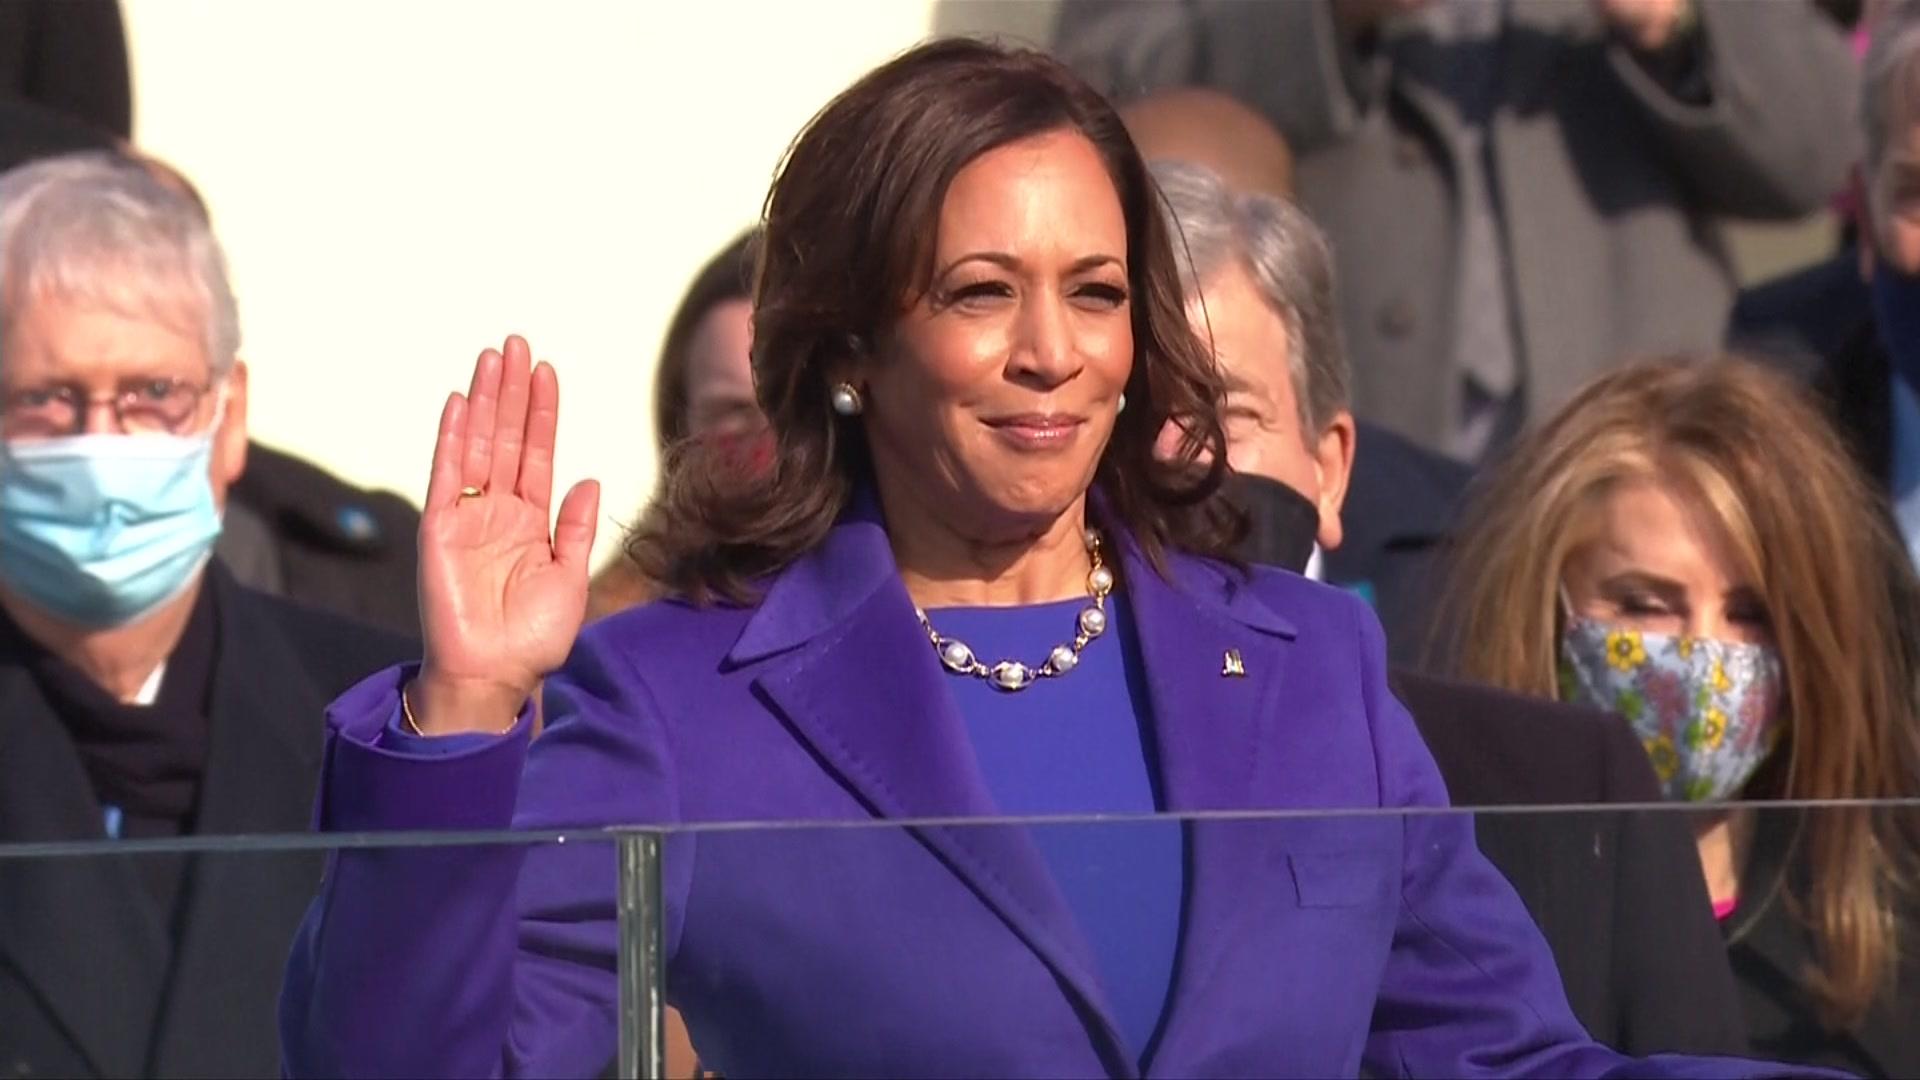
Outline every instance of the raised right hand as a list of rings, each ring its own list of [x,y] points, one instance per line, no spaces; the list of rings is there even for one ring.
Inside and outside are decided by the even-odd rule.
[[[548,526],[558,408],[557,375],[545,362],[531,370],[528,343],[516,336],[507,338],[503,352],[488,349],[477,359],[468,394],[452,393],[442,411],[419,537],[419,598],[425,641],[422,673],[407,692],[418,729],[429,736],[505,729],[544,676],[562,664],[582,623],[587,598],[588,564],[598,510],[599,486],[584,480],[566,493],[551,533]]]

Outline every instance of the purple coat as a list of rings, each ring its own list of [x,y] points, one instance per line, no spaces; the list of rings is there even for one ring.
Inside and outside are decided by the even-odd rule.
[[[454,756],[413,756],[381,745],[405,671],[375,675],[334,703],[317,816],[323,830],[475,829],[787,819],[833,822],[994,814],[964,728],[873,514],[854,512],[749,609],[657,603],[593,625],[548,689],[549,728],[529,749],[527,726]],[[1094,974],[1095,964],[1028,833],[1015,827],[950,827],[676,834],[666,844],[668,988],[707,1064],[729,1075],[1135,1076],[1138,1048],[1123,1047]],[[1569,1012],[1548,950],[1506,882],[1475,849],[1468,817],[1449,814],[1190,825],[1190,886],[1165,1031],[1145,1070],[1150,1076],[1350,1076],[1356,1074],[1449,1076],[1756,1075],[1752,1064],[1676,1059],[1634,1063],[1590,1041]],[[296,942],[282,1003],[283,1052],[292,1075],[596,1075],[615,1051],[615,860],[609,844],[339,854]],[[1120,556],[1147,673],[1163,785],[1170,809],[1438,807],[1447,794],[1407,714],[1385,688],[1381,633],[1360,601],[1285,573],[1260,571],[1249,580],[1201,559],[1174,557],[1163,580],[1122,537]],[[1239,650],[1246,676],[1222,676],[1225,651]]]

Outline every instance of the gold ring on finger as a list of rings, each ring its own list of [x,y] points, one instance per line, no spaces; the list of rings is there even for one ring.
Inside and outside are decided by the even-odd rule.
[[[460,490],[458,498],[463,501],[467,499],[483,496],[485,492],[483,488],[474,486],[465,486]]]

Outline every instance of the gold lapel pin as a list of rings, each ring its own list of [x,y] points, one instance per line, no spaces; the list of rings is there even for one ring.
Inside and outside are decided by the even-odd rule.
[[[1225,677],[1244,678],[1246,673],[1240,652],[1236,649],[1229,649],[1224,654],[1221,675]]]

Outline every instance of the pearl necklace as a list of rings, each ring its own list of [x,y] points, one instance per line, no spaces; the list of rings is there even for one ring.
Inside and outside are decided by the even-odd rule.
[[[924,610],[916,607],[916,614],[943,664],[950,672],[987,679],[996,689],[1009,692],[1025,689],[1042,678],[1062,676],[1076,667],[1082,650],[1108,628],[1104,602],[1114,586],[1114,575],[1103,563],[1100,536],[1090,529],[1086,535],[1086,544],[1092,563],[1086,584],[1093,603],[1079,612],[1073,642],[1056,646],[1041,665],[1033,667],[1015,660],[1004,660],[990,667],[978,659],[973,649],[963,641],[941,635],[931,624]]]

